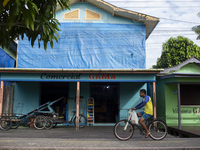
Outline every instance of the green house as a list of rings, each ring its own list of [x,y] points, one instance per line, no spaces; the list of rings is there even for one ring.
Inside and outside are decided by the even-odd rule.
[[[187,126],[193,126],[197,127],[200,126],[200,60],[195,57],[191,57],[191,58],[180,64],[176,66],[169,68],[166,69],[157,76],[157,96],[156,94],[157,100],[157,113],[158,117],[163,117],[163,118],[166,122],[168,126],[174,127],[178,127],[180,129]]]

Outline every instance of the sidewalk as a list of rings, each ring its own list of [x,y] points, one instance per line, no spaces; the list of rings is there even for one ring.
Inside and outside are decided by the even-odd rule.
[[[38,130],[34,128],[25,128],[11,129],[7,131],[0,131],[0,149],[11,149],[15,150],[28,149],[34,150],[43,149],[50,149],[54,150],[61,149],[72,150],[70,149],[76,150],[97,149],[106,150],[110,149],[114,150],[127,149],[158,149],[164,149],[168,150],[181,149],[183,150],[188,149],[200,149],[199,138],[180,138],[169,135],[162,141],[153,141],[150,137],[146,139],[136,130],[133,136],[130,140],[126,141],[121,141],[116,138],[113,133],[113,127],[111,126],[97,127],[99,126],[91,126],[80,129],[76,132],[75,127],[66,126],[68,127],[59,127],[53,128],[49,130]]]
[[[183,126],[182,125],[181,130],[186,131],[191,133],[196,134],[200,136],[200,127],[198,126]],[[178,126],[171,126],[174,128],[178,129]]]

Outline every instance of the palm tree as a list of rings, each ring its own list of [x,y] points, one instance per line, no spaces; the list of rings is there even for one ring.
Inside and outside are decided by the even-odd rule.
[[[197,40],[200,39],[200,25],[196,26],[195,25],[192,29],[192,31],[194,31],[197,35],[198,33]],[[197,16],[200,17],[200,11]]]

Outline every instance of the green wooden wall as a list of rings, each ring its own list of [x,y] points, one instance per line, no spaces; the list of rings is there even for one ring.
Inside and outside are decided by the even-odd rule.
[[[200,78],[196,77],[177,77],[161,79],[158,76],[157,81],[156,87],[157,103],[157,116],[159,117],[163,117],[164,121],[166,121],[167,125],[170,126],[178,126],[178,105],[177,84],[178,81],[181,84],[200,84]],[[200,126],[200,106],[196,105],[193,106],[181,106],[181,126]],[[199,73],[200,71],[200,67],[194,64],[188,64],[180,68],[179,73]]]

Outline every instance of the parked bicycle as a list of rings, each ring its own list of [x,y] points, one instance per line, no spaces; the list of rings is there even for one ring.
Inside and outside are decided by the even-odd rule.
[[[132,113],[131,108],[128,113],[129,115],[128,119],[122,120],[121,120],[115,124],[114,129],[114,134],[119,140],[123,140],[124,141],[129,139],[133,136],[135,128],[139,129],[141,135],[146,135],[145,131],[142,127],[137,124],[132,124],[131,119],[131,117]],[[154,140],[161,140],[165,138],[167,134],[167,128],[166,123],[159,118],[156,118],[152,120],[148,119],[145,123],[148,129],[151,133],[149,136]]]
[[[70,121],[65,121],[61,119],[57,118],[59,119],[52,118],[48,118],[49,122],[50,122],[51,119],[54,125],[54,127],[58,124],[66,123],[73,124],[73,122],[75,126],[77,126],[76,121],[76,111],[72,111],[72,115],[71,116]],[[82,128],[86,126],[87,120],[87,118],[83,115],[85,114],[79,114],[79,128]],[[52,126],[49,126],[50,129]]]
[[[32,124],[33,124],[33,126],[37,129],[42,129],[46,126],[48,126],[48,122],[45,117],[46,116],[36,116],[35,114],[33,115],[27,116],[27,118],[25,118],[26,116],[24,115],[22,119],[21,117],[14,114],[1,114],[0,117],[0,129],[5,131],[6,130],[12,129],[16,129],[18,128],[20,124],[22,124],[26,126],[28,126]],[[21,121],[24,119],[26,119],[26,121],[24,122]]]

